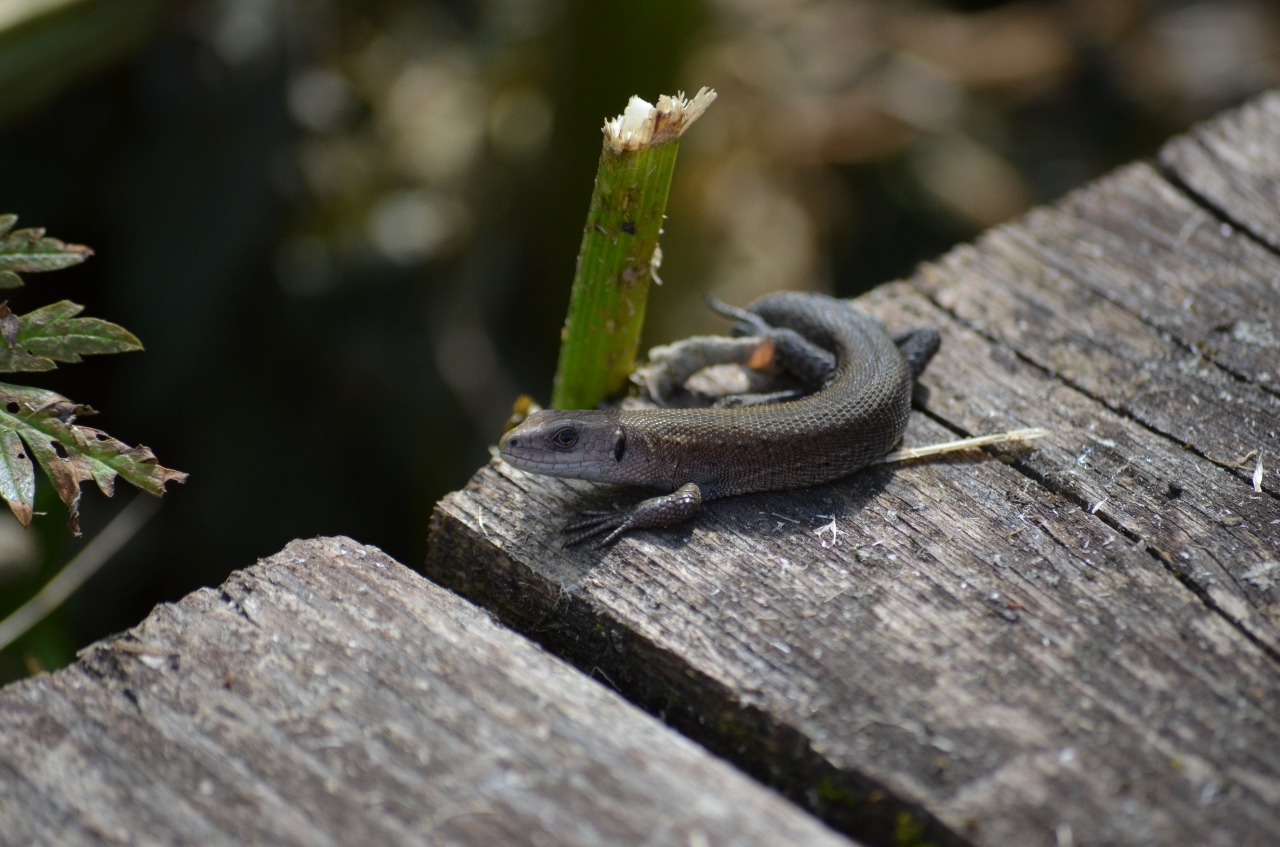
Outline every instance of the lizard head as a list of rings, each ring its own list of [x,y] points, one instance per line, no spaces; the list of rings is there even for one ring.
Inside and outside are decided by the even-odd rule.
[[[621,462],[626,452],[626,435],[615,414],[601,411],[538,411],[518,426],[503,435],[498,444],[499,453],[506,462],[524,471],[594,481],[611,481],[613,469]]]

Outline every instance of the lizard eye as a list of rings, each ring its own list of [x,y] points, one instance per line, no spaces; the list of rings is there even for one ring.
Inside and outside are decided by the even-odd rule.
[[[578,442],[578,434],[572,427],[565,427],[555,432],[551,437],[551,443],[556,447],[562,449],[570,449]]]

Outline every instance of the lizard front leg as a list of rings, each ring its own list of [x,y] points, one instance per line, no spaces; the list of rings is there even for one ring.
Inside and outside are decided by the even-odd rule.
[[[601,548],[615,542],[624,534],[633,530],[670,526],[689,520],[699,511],[703,500],[700,488],[694,483],[687,483],[674,492],[644,500],[629,509],[617,510],[595,510],[582,512],[577,521],[565,527],[564,532],[569,535],[565,546],[575,546],[597,536],[608,533],[600,543]]]

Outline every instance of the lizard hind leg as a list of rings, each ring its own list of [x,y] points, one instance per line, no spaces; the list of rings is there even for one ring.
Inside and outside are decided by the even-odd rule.
[[[708,294],[705,301],[710,309],[720,315],[734,321],[736,333],[740,335],[765,335],[773,327],[759,315],[746,309],[730,305]]]
[[[702,492],[695,483],[687,483],[674,492],[646,499],[629,509],[621,510],[594,510],[582,512],[576,521],[566,526],[563,531],[568,537],[565,542],[566,546],[575,546],[602,535],[601,547],[609,546],[620,539],[622,535],[633,530],[670,526],[689,520],[698,512],[702,503]]]
[[[731,306],[709,295],[707,301],[710,309],[735,321],[734,332],[740,335],[750,335],[768,339],[774,343],[776,362],[787,372],[804,384],[809,392],[818,391],[836,368],[836,357],[832,352],[811,341],[798,331],[789,328],[773,326],[761,316],[749,310]],[[739,401],[735,405],[751,405],[775,401],[768,399],[748,401]]]

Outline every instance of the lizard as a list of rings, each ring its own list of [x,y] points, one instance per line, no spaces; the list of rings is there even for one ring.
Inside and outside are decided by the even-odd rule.
[[[892,337],[879,320],[838,299],[817,293],[779,292],[762,297],[743,310],[712,304],[735,319],[737,333],[761,335],[775,343],[780,364],[808,387],[812,393],[779,402],[752,402],[724,408],[538,411],[501,437],[498,447],[500,458],[518,469],[539,474],[658,489],[669,492],[643,500],[629,509],[587,511],[565,528],[571,546],[601,535],[605,547],[633,530],[672,526],[691,519],[708,500],[753,492],[800,488],[833,481],[863,468],[899,445],[907,421],[915,381],[939,346],[938,331],[926,326]]]

